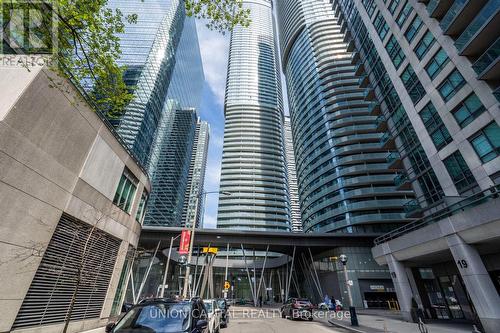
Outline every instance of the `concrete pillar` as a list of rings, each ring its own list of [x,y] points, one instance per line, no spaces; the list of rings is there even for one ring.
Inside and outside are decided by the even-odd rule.
[[[411,287],[406,274],[405,266],[399,261],[391,254],[387,254],[386,257],[391,276],[397,295],[402,315],[404,319],[410,322],[412,321],[411,312],[411,301],[413,296]]]
[[[415,300],[419,308],[423,310],[424,308],[422,300],[419,294],[417,285],[411,268],[410,267],[406,267],[406,274],[412,290],[413,297]]]
[[[453,256],[455,262],[464,282],[466,288],[475,308],[482,325],[486,333],[496,333],[500,332],[500,298],[479,254],[474,247],[464,242],[462,238],[456,234],[447,237],[447,242]]]

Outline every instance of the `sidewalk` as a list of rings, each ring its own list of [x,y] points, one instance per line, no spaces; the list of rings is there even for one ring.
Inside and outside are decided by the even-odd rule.
[[[353,332],[360,333],[416,333],[420,332],[417,324],[404,321],[394,314],[395,313],[377,313],[377,315],[367,314],[358,314],[359,327],[352,327],[350,323],[350,319],[330,319],[329,322],[333,325],[347,329]],[[429,332],[430,333],[470,333],[473,331],[472,324],[451,323],[442,321],[425,324]]]

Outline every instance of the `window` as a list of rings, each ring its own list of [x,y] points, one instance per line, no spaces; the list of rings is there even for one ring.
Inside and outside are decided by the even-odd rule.
[[[418,43],[415,48],[414,51],[418,59],[421,60],[425,55],[434,43],[435,42],[435,38],[434,37],[430,31],[427,31],[422,38]]]
[[[436,53],[430,60],[426,66],[425,69],[431,80],[435,78],[441,71],[446,65],[449,61],[449,59],[445,51],[444,51],[441,47]]]
[[[386,46],[386,49],[396,69],[398,69],[405,58],[404,52],[402,50],[396,39],[393,34],[389,40]]]
[[[401,11],[396,21],[398,25],[401,28],[403,26],[407,19],[409,17],[413,10],[413,8],[409,2],[408,1]]]
[[[476,95],[472,93],[455,108],[452,113],[460,127],[463,128],[469,124],[483,112],[485,111],[485,108]]]
[[[441,96],[445,102],[449,101],[465,84],[465,81],[463,77],[457,69],[454,69],[452,73],[438,86],[438,90]]]
[[[460,152],[456,151],[451,155],[443,161],[447,169],[450,176],[456,187],[458,192],[462,193],[472,185],[476,183],[475,179],[462,156]]]
[[[374,26],[381,40],[383,41],[389,30],[389,26],[388,25],[383,17],[383,15],[379,12],[376,17],[374,22]]]
[[[372,16],[376,8],[375,0],[363,0],[363,4],[367,12],[370,17]]]
[[[128,169],[125,169],[123,173],[116,191],[113,201],[114,204],[129,214],[135,194],[137,186],[138,181],[131,173]]]
[[[410,64],[405,69],[401,75],[401,79],[408,93],[414,104],[416,104],[425,94],[425,90],[414,71]]]
[[[388,8],[388,9],[391,14],[395,14],[394,13],[398,6],[400,2],[400,0],[392,0],[389,5]]]
[[[146,192],[145,188],[141,196],[141,200],[140,200],[138,209],[136,215],[136,221],[140,223],[142,223],[145,215],[148,196],[147,190]]]
[[[500,128],[496,122],[492,122],[477,133],[471,138],[469,140],[474,148],[481,161],[485,163],[492,160],[497,157],[500,153]]]
[[[420,17],[417,15],[407,29],[405,36],[409,44],[410,43],[411,43],[416,35],[420,29],[422,27],[423,23]]]
[[[452,139],[450,134],[436,110],[432,103],[430,101],[419,113],[422,120],[437,150],[439,150],[445,146],[452,141]]]

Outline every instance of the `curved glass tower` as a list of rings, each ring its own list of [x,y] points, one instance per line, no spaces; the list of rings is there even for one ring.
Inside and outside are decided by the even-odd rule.
[[[246,230],[277,230],[286,231],[290,230],[290,213],[289,209],[283,134],[283,114],[281,89],[274,29],[271,0],[243,0],[244,8],[250,8],[252,22],[249,28],[236,27],[231,35],[225,103],[225,127],[220,190],[231,195],[220,195],[217,227]]]
[[[407,221],[403,208],[409,197],[413,197],[412,191],[396,187],[394,181],[397,169],[390,166],[386,159],[389,152],[395,149],[392,142],[387,141],[383,133],[383,125],[373,112],[378,106],[374,100],[373,92],[356,72],[356,68],[352,63],[353,54],[344,41],[344,35],[328,1],[320,0],[277,0],[283,68],[286,76],[295,149],[299,193],[301,200],[302,219],[304,232],[381,233]]]

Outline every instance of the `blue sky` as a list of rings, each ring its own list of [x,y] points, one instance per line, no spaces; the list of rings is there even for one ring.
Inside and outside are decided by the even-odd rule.
[[[211,128],[207,167],[205,179],[205,191],[217,191],[219,188],[220,176],[220,167],[223,143],[224,122],[223,107],[229,44],[229,34],[224,36],[219,33],[207,29],[201,21],[197,21],[197,29],[205,76],[205,85],[202,100],[200,107],[200,117],[209,123]],[[212,228],[216,227],[216,222],[218,198],[218,194],[209,194],[205,205],[204,228]]]

